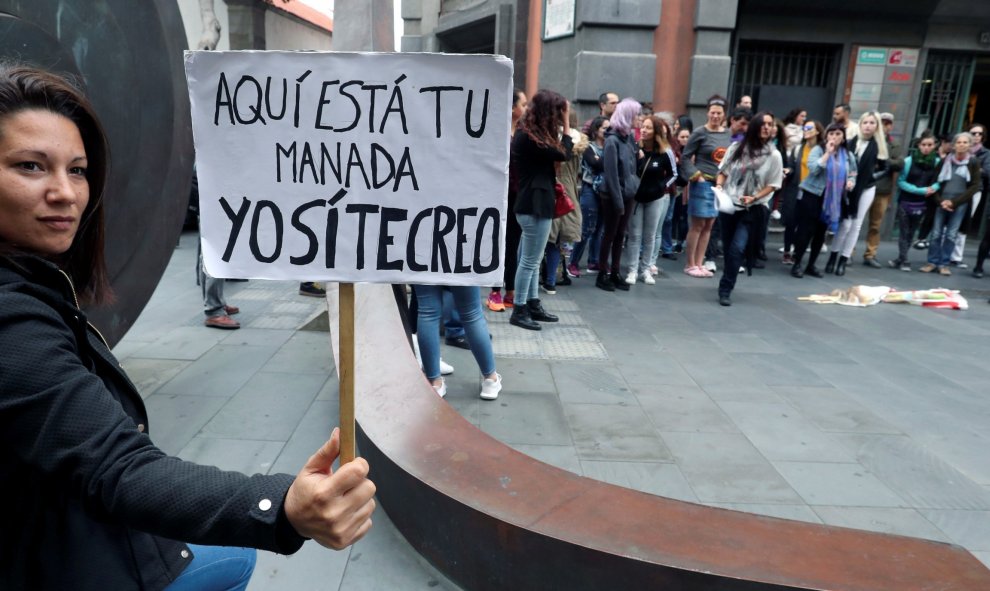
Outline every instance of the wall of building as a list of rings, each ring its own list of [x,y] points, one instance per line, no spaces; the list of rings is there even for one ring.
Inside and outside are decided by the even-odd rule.
[[[189,48],[196,49],[203,31],[202,23],[200,15],[199,0],[177,0],[185,29]],[[218,50],[230,50],[229,33],[229,17],[226,2],[222,0],[214,0],[214,10],[221,27],[220,39],[216,48]]]
[[[268,10],[265,16],[265,27],[266,45],[267,49],[300,50],[331,50],[332,36],[328,31],[315,27],[296,18],[276,10]]]

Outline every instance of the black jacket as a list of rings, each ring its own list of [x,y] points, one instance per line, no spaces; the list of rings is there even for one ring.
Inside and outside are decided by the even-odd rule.
[[[676,160],[672,150],[666,151],[654,151],[645,153],[643,158],[637,159],[637,168],[639,183],[635,197],[636,201],[642,203],[652,202],[659,199],[665,195],[673,184],[676,177]]]
[[[604,177],[605,181],[602,191],[602,198],[610,199],[620,216],[624,211],[624,201],[633,199],[638,189],[639,181],[636,170],[636,165],[638,149],[632,134],[623,135],[611,128],[606,131],[603,155]]]
[[[0,258],[0,450],[0,505],[7,508],[0,536],[0,589],[161,590],[187,566],[193,555],[183,543],[250,546],[285,553],[295,552],[304,541],[289,525],[281,506],[293,478],[289,475],[249,476],[190,463],[167,455],[152,444],[143,400],[101,337],[79,309],[69,277],[51,263],[35,257]]]
[[[517,168],[519,186],[513,211],[517,213],[533,215],[538,217],[552,219],[555,213],[555,192],[556,174],[555,163],[569,159],[573,149],[573,142],[570,136],[565,134],[561,139],[563,151],[551,146],[542,147],[535,142],[524,129],[518,129],[514,137],[511,146],[512,159]]]

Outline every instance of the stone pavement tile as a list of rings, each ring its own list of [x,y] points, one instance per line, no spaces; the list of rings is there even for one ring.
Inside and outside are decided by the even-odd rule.
[[[400,590],[447,591],[460,591],[459,587],[426,561],[405,539],[380,507],[373,516],[373,526],[366,536],[353,545],[349,553],[345,572],[339,587],[340,591],[396,591]],[[285,587],[281,589],[295,591],[294,587]]]
[[[659,431],[666,432],[714,432],[739,433],[737,427],[722,410],[704,391],[697,387],[679,386],[654,387],[642,386],[634,386],[633,390],[642,408]]]
[[[682,359],[680,363],[696,383],[707,390],[711,386],[755,387],[767,385],[766,376],[763,372],[739,360],[728,354],[716,352],[689,359]]]
[[[339,415],[337,402],[316,400],[306,409],[293,432],[284,445],[271,469],[270,473],[281,473],[296,474],[302,467],[311,455],[328,440],[334,428],[339,427]]]
[[[854,432],[893,434],[901,433],[897,428],[881,418],[840,390],[830,387],[775,386],[771,388],[798,409],[802,415],[823,431]]]
[[[316,398],[318,400],[329,400],[335,403],[339,400],[339,382],[337,378],[335,370],[332,370],[330,376],[324,384]]]
[[[951,542],[949,538],[916,510],[907,508],[860,507],[839,506],[816,506],[812,507],[825,524],[856,529],[921,538],[943,542]]]
[[[576,451],[572,445],[543,445],[521,444],[511,444],[510,446],[520,452],[542,462],[579,475],[583,473]]]
[[[140,337],[136,335],[132,336],[133,328],[112,348],[113,355],[120,361],[125,360],[132,356],[141,349],[149,345],[156,337],[157,333],[148,333],[140,335]]]
[[[174,377],[191,363],[187,361],[164,359],[151,359],[131,357],[121,361],[121,365],[142,396],[146,398],[151,395],[166,382]]]
[[[280,372],[296,374],[301,373],[314,373],[327,375],[334,367],[334,363],[329,333],[319,332],[296,332],[289,340],[282,345],[271,359],[264,365],[263,370],[270,372]]]
[[[205,437],[283,441],[287,441],[327,378],[318,374],[297,374],[290,377],[283,373],[258,372],[235,394],[202,430],[201,435]]]
[[[712,400],[719,402],[742,402],[765,403],[781,403],[785,401],[769,386],[762,383],[745,384],[717,383],[702,386],[704,391]]]
[[[582,460],[581,465],[585,476],[608,483],[668,498],[692,502],[697,502],[697,498],[678,466],[674,464],[653,462],[639,462]]]
[[[175,455],[186,446],[193,437],[204,427],[228,400],[222,397],[206,396],[191,396],[157,393],[148,397],[145,402],[149,418],[149,434],[156,445],[168,454]]]
[[[920,513],[943,532],[954,542],[967,548],[968,550],[986,552],[990,551],[990,511],[941,510],[925,509],[919,509]]]
[[[716,344],[724,351],[728,353],[741,353],[764,354],[772,355],[782,353],[778,346],[770,344],[766,339],[755,333],[726,334],[718,332],[710,332],[705,335]]]
[[[805,505],[771,504],[741,503],[705,503],[710,506],[718,507],[755,514],[812,523],[822,523],[822,521],[816,513],[809,507]]]
[[[266,329],[259,329],[244,327],[240,329],[226,332],[226,337],[222,341],[224,345],[270,346],[280,347],[288,341],[296,332],[292,330]]]
[[[762,376],[766,384],[773,386],[786,386],[823,387],[831,385],[813,371],[797,360],[783,354],[773,356],[754,353],[733,353],[729,355],[733,360],[746,365]]]
[[[692,329],[686,330],[664,330],[652,333],[654,340],[660,344],[662,352],[680,361],[688,361],[706,358],[713,353],[722,352],[721,348],[708,336]],[[665,322],[660,325],[665,327]]]
[[[249,475],[258,473],[265,474],[269,472],[284,444],[280,441],[267,441],[213,438],[198,436],[192,439],[177,455],[185,460],[202,464],[216,466],[224,470],[236,471]]]
[[[217,345],[183,370],[175,377],[163,385],[157,392],[164,393],[229,397],[238,391],[276,352],[276,347],[233,346]]]
[[[551,372],[552,366],[550,361],[536,359],[520,359],[496,358],[497,372],[502,376],[504,388],[510,388],[514,391],[550,393],[555,392],[554,377]],[[479,372],[476,362],[471,358],[470,365],[463,364],[464,370],[475,373]],[[564,367],[572,366],[572,363],[557,363]],[[462,367],[455,366],[455,375]]]
[[[990,552],[971,552],[976,558],[989,568],[990,568]]]
[[[452,407],[466,420],[475,426],[480,428],[481,424],[481,409],[483,405],[492,404],[492,401],[485,401],[481,399],[477,392],[472,391],[468,392],[466,389],[460,388],[451,389],[448,384],[448,392],[444,400]],[[499,395],[499,399],[503,399],[508,396],[513,396],[517,394],[516,392],[508,392],[504,389]]]
[[[339,589],[347,564],[351,549],[339,552],[321,546],[313,541],[307,541],[297,553],[287,556],[265,551],[258,551],[255,570],[246,591],[282,591],[289,590],[326,591]],[[381,519],[375,514],[373,528],[379,527]]]
[[[826,360],[819,362],[806,362],[806,366],[831,385],[841,389],[856,388],[884,391],[890,391],[894,385],[880,373],[875,365],[871,363],[869,367],[858,363],[851,363],[847,362],[835,363]]]
[[[132,353],[131,356],[146,358],[185,360],[194,361],[229,336],[231,331],[227,331],[208,328],[204,326],[179,326],[168,331],[145,346]]]
[[[858,434],[834,434],[836,438],[855,454],[857,461],[906,500],[909,506],[916,508],[975,510],[990,511],[990,493],[938,457],[929,449],[922,446],[905,436]]]
[[[828,434],[823,433],[812,423],[802,416],[798,410],[787,404],[719,401],[719,406],[764,456],[770,460],[832,462],[852,462],[856,459],[846,448]]]
[[[479,406],[480,426],[482,430],[500,441],[507,443],[540,444],[547,445],[565,445],[571,443],[571,435],[559,399],[552,394],[525,392],[516,392],[513,396],[501,395],[496,401]]]
[[[768,503],[795,504],[803,502],[801,498],[753,445],[742,434],[708,433],[671,433],[665,432],[661,434],[669,447],[677,464],[702,503]]]
[[[555,386],[561,402],[566,403],[634,405],[636,401],[632,391],[620,372],[611,364],[589,362],[585,363],[556,363],[550,368]]]
[[[773,463],[776,468],[809,505],[851,506],[862,507],[906,507],[905,501],[862,466],[856,463],[795,462],[778,461]]]
[[[650,357],[630,360],[619,358],[614,359],[615,366],[619,369],[626,381],[631,384],[693,386],[697,385],[695,381],[675,358],[662,353],[653,353]]]
[[[830,345],[815,336],[804,333],[786,333],[766,338],[772,341],[777,353],[785,353],[787,360],[794,360],[813,370],[819,364],[825,363],[830,364],[850,364],[856,362],[838,347]],[[828,378],[819,374],[819,377]]]
[[[650,461],[670,462],[674,459],[641,408],[612,405],[582,404],[564,404],[564,411],[571,428],[574,444],[581,459],[600,460]]]
[[[986,453],[990,446],[990,435],[985,426],[977,429],[969,425],[964,425],[957,413],[932,415],[935,413],[928,413],[929,418],[938,423],[942,428],[933,428],[928,432],[921,431],[914,437],[918,442],[933,450],[943,459],[975,482],[982,485],[990,484],[990,453]],[[972,417],[985,422],[986,413]]]

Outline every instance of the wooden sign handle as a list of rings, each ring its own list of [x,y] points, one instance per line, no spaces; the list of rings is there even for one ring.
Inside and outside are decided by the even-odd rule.
[[[355,379],[355,295],[353,283],[340,283],[339,288],[339,347],[340,347],[338,372],[339,376],[340,452],[340,464],[343,465],[355,459],[355,406],[354,401]]]

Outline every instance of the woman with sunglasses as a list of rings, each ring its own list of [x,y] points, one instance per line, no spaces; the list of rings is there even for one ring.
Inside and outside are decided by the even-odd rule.
[[[798,228],[798,202],[801,198],[800,184],[808,175],[808,159],[812,149],[817,145],[824,145],[824,129],[820,123],[812,120],[806,120],[799,128],[802,137],[796,142],[789,141],[789,148],[784,156],[785,164],[784,172],[785,178],[780,207],[782,221],[784,228],[783,264],[793,265],[794,261],[793,257]]]
[[[720,306],[731,306],[731,297],[741,265],[751,270],[756,259],[758,240],[751,240],[752,233],[760,230],[766,214],[765,204],[781,186],[783,177],[783,165],[781,153],[773,146],[775,123],[772,113],[762,111],[752,118],[742,141],[732,144],[727,151],[719,169],[715,182],[715,188],[724,190],[731,198],[736,207],[734,214],[720,213],[723,241],[726,248],[725,262],[718,290]]]

